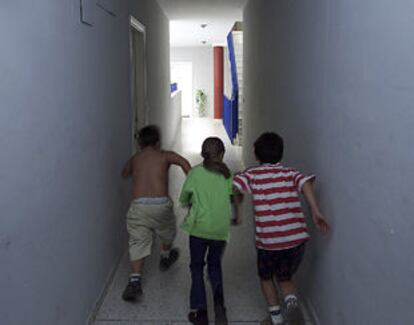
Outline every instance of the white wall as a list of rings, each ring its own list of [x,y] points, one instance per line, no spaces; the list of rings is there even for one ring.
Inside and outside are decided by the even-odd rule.
[[[245,160],[250,163],[252,159],[251,146],[256,137],[265,130],[272,130],[282,133],[286,142],[285,163],[292,164],[306,172],[315,172],[317,176],[317,190],[322,209],[332,223],[333,232],[327,239],[314,235],[307,252],[307,261],[302,268],[302,288],[315,307],[322,325],[413,324],[414,261],[412,251],[414,244],[413,192],[414,168],[413,132],[414,110],[414,44],[412,31],[414,27],[414,2],[401,0],[392,1],[380,0],[316,0],[280,1],[250,0],[244,12],[245,113],[246,133]]]
[[[182,94],[181,90],[177,90],[171,94],[171,111],[172,109],[176,113],[173,120],[172,119],[171,123],[176,131],[176,132],[173,137],[173,141],[177,141],[179,138],[178,133],[181,129],[181,123],[182,119],[181,116],[182,98]],[[176,145],[176,142],[173,142],[172,145]]]
[[[120,178],[120,169],[130,154],[131,118],[129,83],[129,4],[126,0],[113,2],[117,17],[113,18],[102,10],[96,8],[93,28],[79,23],[79,1],[30,1],[16,0],[0,3],[0,37],[1,41],[0,62],[0,258],[0,323],[10,325],[32,324],[59,325],[85,324],[112,268],[126,246],[125,215],[130,195],[127,183]],[[134,1],[133,11],[148,27],[149,100],[152,108],[151,120],[160,124],[168,134],[172,134],[169,89],[169,42],[168,21],[154,0]]]
[[[209,47],[173,47],[171,50],[171,62],[187,61],[193,63],[193,94],[194,110],[193,116],[197,116],[197,113],[195,109],[195,94],[197,90],[201,88],[205,90],[207,95],[207,117],[213,118],[214,114],[213,110],[214,102],[214,90],[213,67],[213,48]]]

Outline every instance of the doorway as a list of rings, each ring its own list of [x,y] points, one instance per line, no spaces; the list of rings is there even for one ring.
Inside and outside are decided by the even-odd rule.
[[[181,90],[182,94],[182,106],[181,115],[184,117],[191,117],[193,110],[193,81],[192,62],[171,62],[171,83],[177,83],[178,90]]]
[[[147,92],[146,60],[145,57],[145,26],[141,24],[141,23],[131,15],[130,20],[130,56],[131,96],[132,118],[132,150],[134,154],[138,147],[138,131],[148,123]]]

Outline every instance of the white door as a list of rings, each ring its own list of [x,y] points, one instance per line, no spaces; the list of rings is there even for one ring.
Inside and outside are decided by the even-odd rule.
[[[177,83],[178,90],[181,90],[182,94],[182,111],[181,115],[185,117],[191,117],[193,109],[193,104],[195,100],[193,97],[193,83],[192,66],[192,62],[171,62],[171,83]]]

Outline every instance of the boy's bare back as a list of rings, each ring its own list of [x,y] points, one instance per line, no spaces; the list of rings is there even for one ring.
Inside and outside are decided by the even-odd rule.
[[[122,172],[123,177],[133,176],[133,198],[150,197],[164,197],[168,196],[168,170],[171,165],[176,165],[181,167],[186,174],[192,167],[186,159],[172,151],[165,151],[149,146],[151,147],[146,147],[140,152],[134,155],[126,164]]]

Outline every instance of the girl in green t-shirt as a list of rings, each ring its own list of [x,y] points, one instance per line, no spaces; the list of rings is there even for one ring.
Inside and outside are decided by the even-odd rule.
[[[191,207],[181,227],[185,231],[190,235],[190,252],[191,260],[190,267],[192,280],[190,298],[190,308],[189,319],[191,323],[201,325],[208,324],[206,294],[203,274],[206,256],[207,258],[207,269],[214,297],[215,317],[215,322],[219,324],[227,324],[226,310],[224,304],[222,272],[221,261],[229,232],[231,208],[230,198],[232,194],[232,178],[229,168],[222,162],[225,151],[223,142],[219,138],[211,137],[203,141],[201,154],[204,159],[203,163],[193,168],[188,174],[180,196],[180,203],[184,206]]]

